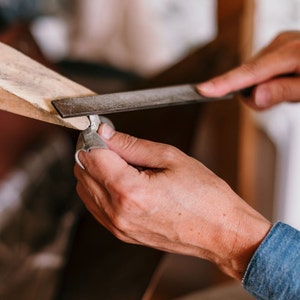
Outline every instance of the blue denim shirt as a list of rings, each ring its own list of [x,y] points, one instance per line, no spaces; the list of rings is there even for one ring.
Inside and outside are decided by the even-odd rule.
[[[269,233],[254,254],[248,266],[242,282],[244,288],[257,299],[262,300],[268,299],[281,300],[292,300],[300,299],[300,232],[286,224],[279,222],[274,225]]]

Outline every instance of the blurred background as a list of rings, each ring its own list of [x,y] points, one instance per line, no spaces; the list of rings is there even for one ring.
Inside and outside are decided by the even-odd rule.
[[[0,157],[0,298],[8,300],[23,299],[37,300],[118,299],[134,300],[197,299],[249,299],[240,287],[207,262],[194,258],[164,253],[143,247],[125,244],[117,240],[98,224],[85,209],[76,195],[73,173],[73,154],[78,132],[0,111],[1,127]],[[217,75],[239,64],[264,46],[280,31],[300,28],[300,0],[232,0],[229,5],[227,0],[151,0],[0,0],[0,41],[10,45],[50,68],[100,94],[185,83],[196,83]],[[300,166],[299,154],[300,144],[299,104],[283,104],[264,113],[253,113],[236,98],[228,101],[116,114],[109,116],[119,130],[143,138],[171,144],[200,160],[222,178],[249,203],[271,220],[279,219],[300,229],[299,213],[300,209],[298,182]]]

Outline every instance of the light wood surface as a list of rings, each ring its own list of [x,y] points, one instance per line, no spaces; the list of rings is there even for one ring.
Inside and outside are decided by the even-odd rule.
[[[6,111],[47,122],[75,129],[82,130],[89,126],[89,121],[87,117],[83,117],[63,119],[58,115],[51,103],[51,100],[65,98],[91,95],[95,94],[90,90],[70,80],[47,68],[14,49],[0,42],[0,109]]]

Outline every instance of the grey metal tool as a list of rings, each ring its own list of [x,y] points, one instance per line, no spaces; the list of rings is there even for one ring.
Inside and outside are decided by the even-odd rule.
[[[211,98],[200,95],[196,90],[195,85],[189,84],[142,90],[108,94],[83,97],[53,100],[52,103],[62,118],[85,116],[92,115],[100,115],[146,109],[188,104],[211,101],[230,99],[233,97],[233,94],[229,94],[225,96],[216,98]]]
[[[107,123],[112,127],[114,127],[111,121],[107,118],[102,116],[94,115],[90,115],[89,118],[90,122],[90,126],[86,129],[80,132],[77,142],[76,146],[75,159],[79,166],[83,169],[84,169],[84,167],[79,158],[79,154],[81,151],[88,152],[93,149],[106,149],[107,147],[105,143],[98,134],[97,131],[101,123]]]

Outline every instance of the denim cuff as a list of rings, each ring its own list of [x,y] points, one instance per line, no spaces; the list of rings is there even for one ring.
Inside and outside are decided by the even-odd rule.
[[[248,266],[242,282],[244,288],[257,299],[270,299],[279,300],[300,299],[300,232],[286,224],[278,222],[272,228],[254,254]]]

